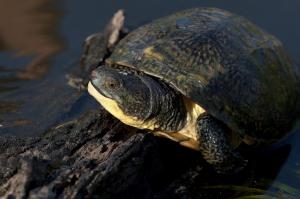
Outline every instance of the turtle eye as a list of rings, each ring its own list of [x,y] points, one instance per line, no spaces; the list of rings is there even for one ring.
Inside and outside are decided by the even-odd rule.
[[[111,89],[116,89],[120,87],[120,82],[114,78],[107,78],[105,82],[105,87]]]

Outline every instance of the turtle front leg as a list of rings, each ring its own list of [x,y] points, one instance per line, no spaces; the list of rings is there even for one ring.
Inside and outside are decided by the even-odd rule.
[[[218,173],[229,174],[236,173],[243,169],[246,165],[247,161],[236,151],[234,149],[229,140],[229,129],[222,123],[213,117],[207,114],[208,113],[203,113],[198,117],[196,126],[197,130],[197,137],[199,144],[201,153],[204,158],[207,162],[213,166]]]

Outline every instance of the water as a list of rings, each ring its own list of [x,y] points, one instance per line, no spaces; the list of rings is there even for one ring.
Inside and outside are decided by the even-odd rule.
[[[87,1],[71,0],[60,1],[56,0],[28,0],[24,1],[10,0],[0,0],[0,9],[0,136],[5,134],[23,136],[37,135],[43,132],[48,128],[52,126],[76,117],[89,109],[97,108],[98,104],[86,94],[71,89],[67,86],[65,74],[78,67],[78,61],[82,52],[82,45],[85,38],[92,33],[101,31],[114,12],[120,8],[125,9],[127,16],[126,20],[128,28],[133,28],[157,18],[184,9],[199,6],[205,6],[222,8],[244,16],[279,38],[284,44],[287,50],[296,63],[300,63],[300,59],[298,55],[300,43],[300,1],[296,0],[266,0],[262,1],[256,0],[247,1],[233,0],[191,0],[187,1],[175,0],[153,0],[149,1],[133,0],[124,1],[122,0],[108,1],[91,0]],[[296,133],[284,142],[291,146],[291,151],[285,163],[278,173],[275,181],[269,191],[274,191],[279,183],[282,189],[292,192],[291,187],[300,190],[300,162],[299,157],[300,147],[300,136]]]

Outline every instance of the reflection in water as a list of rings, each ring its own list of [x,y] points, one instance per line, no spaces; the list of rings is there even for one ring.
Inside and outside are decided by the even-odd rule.
[[[14,0],[0,0],[0,51],[14,51],[16,56],[26,56],[33,55],[34,57],[26,66],[23,71],[18,73],[18,76],[23,79],[33,79],[41,77],[46,74],[50,66],[50,56],[59,51],[63,46],[63,42],[59,35],[58,30],[59,22],[61,15],[57,5],[58,1],[54,0],[28,0],[24,1]]]
[[[19,87],[14,83],[21,81],[15,75],[15,73],[19,70],[9,68],[1,67],[0,65],[0,93],[2,93],[12,91],[17,89]],[[1,105],[3,108],[3,103],[1,103],[0,106],[0,114],[2,110]]]
[[[28,91],[25,90],[29,83],[23,80],[36,79],[43,77],[47,73],[51,66],[51,57],[56,53],[63,48],[64,44],[59,32],[59,25],[62,15],[60,8],[61,2],[54,0],[28,0],[24,1],[14,0],[0,0],[0,47],[1,55],[8,59],[12,59],[11,63],[21,63],[19,68],[0,65],[0,94],[4,95],[0,97],[0,130],[4,128],[19,126],[27,126],[32,123],[24,112],[24,107],[28,106],[34,109],[32,105],[34,97],[39,98],[39,96],[34,96],[26,97]],[[11,54],[15,57],[9,58]]]
[[[1,101],[0,106],[0,117],[2,113],[3,114],[8,112],[15,111],[16,111],[20,108],[21,104],[22,103],[17,102],[5,101]]]

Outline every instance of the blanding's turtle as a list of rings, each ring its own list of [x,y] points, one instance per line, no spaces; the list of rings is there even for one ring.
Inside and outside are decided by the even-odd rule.
[[[176,13],[166,17],[156,20],[133,31],[120,41],[104,65],[100,66],[92,72],[88,88],[89,93],[97,99],[107,111],[126,124],[141,129],[148,129],[156,134],[169,138],[183,145],[200,151],[205,160],[212,165],[219,172],[237,171],[247,163],[236,149],[242,142],[249,145],[258,146],[272,143],[286,135],[298,110],[298,69],[289,58],[280,41],[244,18],[226,11],[214,8],[195,8]]]

